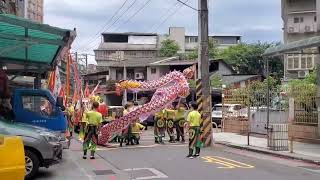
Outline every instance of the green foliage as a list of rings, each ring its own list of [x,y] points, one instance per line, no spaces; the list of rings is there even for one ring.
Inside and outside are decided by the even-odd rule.
[[[213,58],[211,59],[217,58],[218,55],[220,51],[219,50],[216,43],[212,40],[214,39],[209,39],[208,47],[209,51],[208,49],[209,53],[209,58]]]
[[[305,79],[299,80],[291,80],[288,85],[288,95],[291,97],[295,98],[295,101],[302,102],[310,101],[312,98],[316,97],[316,74],[315,72],[311,72]]]
[[[198,51],[194,50],[194,51],[187,53],[186,56],[188,60],[194,60],[198,58]]]
[[[243,43],[238,45],[229,47],[219,52],[217,56],[224,59],[227,63],[231,65],[241,74],[263,74],[265,70],[265,63],[261,55],[264,53],[267,48],[278,45],[280,43],[265,43],[257,42],[259,43],[249,44]],[[283,62],[280,58],[276,57],[269,59],[269,71],[273,74],[278,78],[283,77]]]
[[[229,90],[230,96],[231,98],[228,99],[228,103],[237,103],[242,104],[248,106],[260,106],[264,104],[262,103],[266,103],[267,94],[268,86],[268,80],[269,82],[269,88],[271,97],[269,98],[274,98],[273,95],[279,94],[280,90],[279,85],[277,80],[271,77],[266,78],[263,82],[257,81],[251,83],[251,84],[246,87]]]
[[[211,87],[217,88],[221,88],[222,86],[222,80],[221,76],[217,75],[215,75],[210,79],[210,83]]]
[[[217,58],[219,54],[219,49],[217,47],[217,43],[216,45],[212,39],[209,39],[208,48],[209,54],[209,58]],[[192,52],[186,53],[187,59],[192,60],[197,59],[198,57],[198,50],[193,50]]]
[[[196,87],[196,83],[195,80],[188,80],[189,86],[191,88],[195,88]]]
[[[177,55],[177,51],[178,52],[180,48],[177,42],[176,42],[173,40],[167,39],[161,42],[160,56],[165,57],[171,57]]]

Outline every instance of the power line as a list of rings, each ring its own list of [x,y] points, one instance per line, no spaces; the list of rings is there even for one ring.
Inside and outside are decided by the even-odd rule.
[[[187,2],[182,2],[181,0],[177,0],[178,2],[196,11],[200,11],[199,10],[187,4],[185,3]]]
[[[125,5],[128,1],[129,0],[125,0],[122,4],[116,11],[113,15],[102,27],[98,32],[97,30],[97,33],[92,37],[94,38],[89,38],[91,39],[86,42],[92,42],[90,41],[96,37],[96,36],[100,34],[101,30],[102,32],[103,30],[113,19],[120,11]],[[77,50],[78,50],[84,46],[80,46]],[[80,45],[82,44],[84,43],[80,43]]]
[[[130,10],[137,1],[138,0],[134,0],[127,8],[122,14],[121,13],[119,17],[118,15],[118,18],[110,25],[105,29],[102,30],[104,31],[108,31],[112,26],[118,22],[120,18]],[[87,50],[91,48],[93,47],[91,46],[88,46],[91,44],[98,38],[99,38],[99,36],[92,41],[90,43],[89,42],[87,47],[90,47],[85,49]],[[93,45],[94,48],[95,45]]]
[[[121,26],[126,24],[133,18],[141,11],[151,2],[151,0],[147,0],[143,5],[144,6],[142,6],[131,16],[121,25],[116,28],[115,31],[119,29]]]
[[[157,26],[156,30],[158,30],[166,21],[177,13],[179,9],[183,7],[183,5],[179,6],[176,10],[169,14],[170,15],[166,17],[168,18],[166,18]],[[183,3],[186,3],[190,0],[187,0]]]

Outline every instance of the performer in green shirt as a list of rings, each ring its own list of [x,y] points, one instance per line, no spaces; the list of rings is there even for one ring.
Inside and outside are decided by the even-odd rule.
[[[201,114],[197,111],[198,107],[199,106],[195,103],[192,103],[191,108],[192,106],[192,111],[188,114],[187,118],[187,122],[189,129],[189,153],[187,157],[190,158],[198,157],[200,153],[201,142],[200,137],[200,130],[201,118]]]
[[[86,127],[84,141],[83,146],[84,156],[83,154],[83,159],[86,159],[87,151],[90,150],[91,152],[90,160],[91,159],[95,159],[94,154],[95,153],[98,139],[98,129],[102,122],[102,117],[101,113],[97,112],[98,106],[99,108],[99,103],[97,102],[93,102],[92,106],[92,110],[87,112],[85,114],[87,126]]]
[[[185,116],[184,118],[185,114],[185,108],[183,104],[181,103],[179,103],[176,107],[175,113],[176,113],[175,117],[175,121],[174,122],[176,130],[176,134],[177,138],[176,141],[180,141],[180,136],[183,143],[184,141],[185,143],[184,134],[184,130]]]
[[[172,109],[174,108],[169,108],[165,109],[165,116],[167,128],[167,132],[170,138],[169,142],[172,143],[176,142],[175,141],[174,136],[174,124],[175,114],[175,110]]]

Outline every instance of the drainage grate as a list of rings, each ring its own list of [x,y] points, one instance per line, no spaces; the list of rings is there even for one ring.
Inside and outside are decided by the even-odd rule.
[[[108,175],[115,174],[115,172],[111,170],[93,170],[93,172],[97,175]]]

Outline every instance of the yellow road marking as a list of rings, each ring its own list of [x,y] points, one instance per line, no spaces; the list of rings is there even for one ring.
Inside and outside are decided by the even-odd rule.
[[[225,166],[223,167],[217,167],[220,168],[230,169],[239,168],[243,168],[245,169],[254,168],[254,166],[240,162],[233,160],[221,157],[215,156],[206,156],[201,158],[207,161],[204,161],[208,163],[213,163]]]

